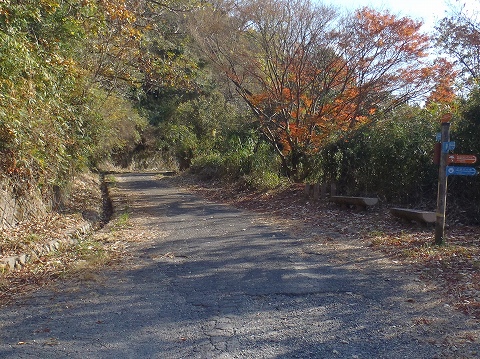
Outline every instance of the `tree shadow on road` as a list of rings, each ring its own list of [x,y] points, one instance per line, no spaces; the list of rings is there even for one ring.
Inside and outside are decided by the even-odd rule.
[[[259,222],[254,215],[226,206],[207,202],[145,175],[127,175],[117,185],[119,191],[127,192],[131,203],[132,227],[143,233],[152,228],[161,228],[166,234],[145,244],[131,245],[131,256],[123,268],[108,269],[92,282],[66,282],[57,284],[56,290],[42,290],[31,297],[0,311],[0,358],[20,358],[32,355],[44,358],[68,357],[73,358],[323,358],[400,358],[469,357],[476,350],[468,335],[478,328],[464,320],[462,315],[442,306],[436,294],[428,292],[423,284],[416,282],[397,265],[379,266],[379,253],[355,255],[361,248],[324,246],[312,251],[305,239],[296,237],[280,228]]]

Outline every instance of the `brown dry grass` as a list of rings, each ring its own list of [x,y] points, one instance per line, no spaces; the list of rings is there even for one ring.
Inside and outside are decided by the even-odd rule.
[[[102,209],[102,196],[98,176],[91,174],[82,174],[76,178],[69,190],[61,211],[49,213],[45,217],[33,219],[21,223],[13,228],[2,230],[0,237],[0,258],[25,253],[31,255],[31,260],[19,270],[0,273],[0,305],[7,304],[19,296],[53,282],[59,278],[72,277],[82,280],[93,278],[96,269],[114,262],[123,255],[122,247],[112,242],[110,236],[98,232],[87,235],[75,244],[69,244],[66,240],[69,233],[89,223],[95,229],[99,228]],[[33,250],[51,241],[60,241],[61,244],[57,251],[49,252],[44,251],[39,255],[35,255]]]

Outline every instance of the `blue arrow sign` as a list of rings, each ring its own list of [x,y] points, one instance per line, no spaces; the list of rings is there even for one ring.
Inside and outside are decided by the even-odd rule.
[[[449,166],[447,166],[446,169],[446,176],[453,175],[473,176],[477,174],[477,170],[473,167],[450,166]]]
[[[455,148],[455,142],[453,141],[449,142],[443,142],[442,145],[442,152],[445,153],[450,152],[448,151],[453,151]]]

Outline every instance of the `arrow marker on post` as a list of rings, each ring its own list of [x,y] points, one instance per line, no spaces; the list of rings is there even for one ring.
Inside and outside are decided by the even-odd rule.
[[[453,141],[449,141],[447,142],[443,142],[442,145],[442,152],[444,153],[448,153],[449,151],[453,151],[455,148],[455,142]]]
[[[447,176],[451,175],[455,175],[472,176],[477,175],[477,170],[473,167],[469,167],[451,166],[447,166],[446,169],[446,174]]]
[[[449,154],[447,157],[447,163],[450,164],[454,163],[455,164],[473,164],[477,162],[477,157],[474,155],[469,155],[453,154]]]

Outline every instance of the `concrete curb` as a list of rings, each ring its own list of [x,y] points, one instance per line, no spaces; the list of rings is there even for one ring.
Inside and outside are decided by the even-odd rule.
[[[64,238],[50,241],[42,245],[38,245],[28,253],[23,253],[0,259],[0,273],[15,270],[20,270],[25,265],[34,259],[51,252],[56,251],[63,245],[73,245],[78,243],[83,238],[93,232],[93,228],[92,224],[88,222],[79,227],[67,232]]]

